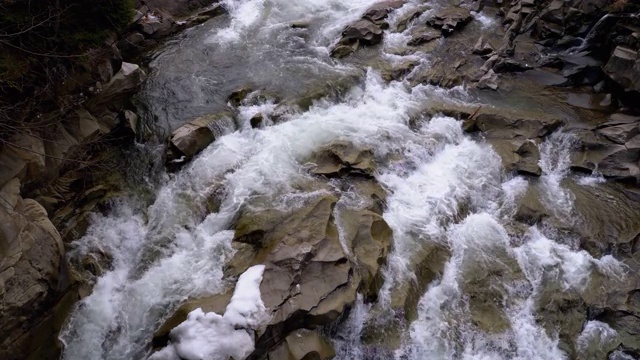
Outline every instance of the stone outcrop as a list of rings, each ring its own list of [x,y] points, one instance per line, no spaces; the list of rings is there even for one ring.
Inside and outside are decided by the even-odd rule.
[[[493,112],[480,110],[476,116],[466,122],[465,127],[470,131],[481,131],[485,137],[489,138],[516,139],[529,139],[542,138],[550,134],[564,124],[559,118],[541,116],[529,118],[523,118],[521,114]]]
[[[333,356],[332,346],[313,330],[333,323],[354,304],[358,292],[370,299],[375,299],[382,284],[381,270],[391,245],[391,230],[382,217],[382,202],[386,194],[374,181],[360,177],[360,173],[349,166],[361,166],[368,171],[375,169],[369,152],[344,143],[336,143],[317,153],[310,161],[332,157],[333,161],[310,170],[324,176],[304,186],[307,192],[316,194],[285,210],[269,206],[272,199],[265,197],[256,197],[244,206],[236,222],[234,244],[237,252],[227,266],[227,275],[236,276],[254,264],[266,265],[260,289],[263,301],[270,313],[270,319],[258,332],[255,352],[250,358],[259,358],[268,352],[273,359],[305,359],[310,358],[327,359]],[[163,345],[171,328],[182,321],[190,310],[200,307],[208,311],[214,311],[225,305],[229,293],[186,301],[156,334],[154,342],[156,346]],[[350,208],[340,201],[340,194],[330,190],[323,180],[327,174],[348,181],[349,190],[369,205],[358,209]],[[320,168],[328,171],[316,172]]]
[[[1,297],[0,308],[2,315],[0,322],[0,357],[9,360],[31,358],[46,358],[59,347],[52,336],[65,319],[78,295],[69,291],[77,281],[67,268],[64,257],[65,252],[61,237],[42,206],[32,199],[23,199],[20,195],[20,181],[15,178],[3,186],[0,192],[3,202],[0,206],[0,290]]]
[[[115,165],[109,163],[118,153],[121,143],[111,139],[149,138],[152,132],[133,111],[131,99],[146,78],[145,71],[138,65],[123,61],[122,48],[127,58],[155,43],[162,37],[220,13],[216,6],[184,23],[174,20],[172,16],[186,16],[188,12],[179,10],[180,3],[192,8],[197,1],[167,2],[149,0],[147,4],[156,7],[159,17],[153,18],[154,10],[147,9],[134,17],[130,33],[123,36],[120,42],[113,38],[109,39],[109,45],[91,52],[88,60],[71,61],[67,78],[55,88],[57,107],[54,111],[40,114],[37,123],[50,124],[44,134],[24,130],[3,141],[0,151],[0,219],[0,314],[0,358],[9,360],[28,359],[57,359],[60,351],[57,335],[67,316],[86,289],[79,291],[86,281],[75,273],[65,257],[65,242],[81,237],[87,225],[86,217],[105,199],[119,189],[123,182]],[[129,47],[135,42],[135,52]]]
[[[579,142],[579,149],[572,155],[572,166],[576,169],[587,171],[597,171],[607,177],[625,180],[640,180],[640,123],[636,121],[625,124],[616,124],[615,120],[601,125],[597,128],[590,131],[586,130],[578,132]]]
[[[461,29],[473,19],[473,17],[468,9],[461,7],[447,7],[437,11],[427,20],[427,24],[442,31],[443,35],[450,35],[455,31]]]
[[[179,164],[192,158],[210,144],[217,138],[223,135],[236,130],[237,126],[234,117],[229,113],[222,113],[214,115],[206,115],[196,119],[180,127],[173,132],[169,140],[171,146],[168,152],[167,160],[169,164],[174,163]]]
[[[376,4],[366,11],[362,18],[346,26],[342,32],[341,37],[331,51],[332,56],[338,58],[346,57],[355,51],[361,46],[370,46],[378,44],[382,41],[383,32],[388,26],[385,20],[392,11],[401,7],[406,2],[403,0],[387,0]]]
[[[347,174],[367,176],[372,176],[375,169],[375,163],[372,151],[360,149],[347,142],[338,142],[316,152],[310,162],[312,166],[311,172],[315,174],[331,177]]]

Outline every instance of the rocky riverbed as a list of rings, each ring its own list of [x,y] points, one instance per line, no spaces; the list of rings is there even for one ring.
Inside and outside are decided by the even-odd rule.
[[[386,0],[336,1],[226,0],[219,3],[147,1],[114,46],[119,51],[140,56],[142,67],[113,57],[103,66],[105,77],[58,130],[56,146],[28,136],[18,136],[15,147],[0,151],[3,225],[0,264],[2,358],[11,359],[325,359],[634,359],[640,357],[640,114],[640,8],[631,1],[533,0],[502,1]],[[98,135],[124,131],[137,140],[125,170],[93,176],[89,190],[77,185],[86,175],[81,166],[60,168],[61,160]]]

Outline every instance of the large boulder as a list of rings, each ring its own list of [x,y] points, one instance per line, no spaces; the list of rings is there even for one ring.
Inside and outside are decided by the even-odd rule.
[[[443,36],[441,33],[442,32],[424,27],[415,27],[411,32],[411,39],[407,43],[407,45],[412,46],[419,46],[437,39]]]
[[[202,116],[176,129],[172,134],[170,139],[171,149],[175,151],[166,159],[170,162],[180,163],[186,160],[190,159],[209,145],[217,138],[223,135],[236,130],[237,126],[235,121],[232,115],[228,113],[221,113],[219,114]]]
[[[537,144],[531,140],[521,140],[499,139],[494,138],[488,140],[491,145],[501,158],[505,171],[509,172],[513,171],[517,171],[518,173],[537,176],[541,175],[542,171],[538,163],[540,159],[540,154]]]
[[[455,31],[460,29],[473,20],[473,16],[468,9],[460,7],[448,7],[437,11],[427,20],[427,24],[433,27],[441,30],[444,35],[450,35]]]
[[[120,69],[102,89],[97,95],[90,99],[85,103],[85,107],[90,113],[95,114],[103,113],[106,108],[114,113],[114,116],[119,113],[124,103],[130,100],[130,96],[137,91],[142,83],[146,78],[145,72],[136,64],[123,62]]]
[[[382,41],[383,33],[383,29],[387,29],[388,25],[385,20],[392,11],[401,7],[405,2],[405,0],[387,0],[376,4],[366,11],[363,16],[359,19],[346,26],[342,32],[340,38],[331,51],[331,56],[338,58],[342,58],[351,54],[361,46],[369,46],[378,44]]]
[[[403,6],[406,2],[406,0],[386,0],[375,4],[364,13],[363,18],[368,19],[377,24],[381,25],[391,12]]]
[[[310,162],[312,173],[330,177],[334,177],[348,173],[368,176],[372,176],[375,169],[375,162],[373,158],[373,151],[366,149],[361,149],[348,142],[336,142],[314,153]]]
[[[16,178],[6,183],[0,192],[3,201],[0,207],[0,293],[0,314],[0,358],[10,360],[33,358],[43,359],[56,358],[60,348],[56,341],[56,335],[78,295],[66,292],[75,280],[68,270],[64,256],[64,249],[61,238],[43,207],[31,199],[23,199],[20,195],[20,183]]]
[[[270,320],[257,331],[256,351],[250,358],[257,358],[262,354],[287,354],[293,359],[306,359],[307,353],[322,359],[332,357],[332,349],[316,334],[306,330],[331,324],[355,303],[358,291],[369,298],[374,298],[382,284],[381,268],[389,251],[392,233],[381,215],[380,197],[384,197],[384,191],[370,180],[352,179],[349,189],[370,205],[358,210],[346,206],[320,182],[303,185],[315,194],[289,209],[274,208],[270,205],[273,199],[266,197],[255,197],[243,207],[236,222],[234,244],[237,251],[227,266],[226,273],[230,276],[238,275],[254,264],[265,264],[265,270],[260,288],[263,302],[270,313]],[[155,345],[162,345],[170,328],[183,320],[191,309],[198,307],[214,310],[221,307],[228,300],[225,294],[199,299],[190,300],[179,309],[156,334]],[[305,339],[301,344],[299,338]]]
[[[348,43],[358,42],[363,45],[374,45],[379,43],[382,39],[382,33],[383,31],[380,27],[370,20],[366,19],[361,19],[347,26],[342,34],[343,40]]]
[[[0,187],[4,186],[10,179],[17,178],[22,182],[26,182],[39,177],[44,174],[46,164],[45,145],[42,138],[27,134],[17,134],[7,141],[0,150],[0,164],[2,164],[0,171]]]
[[[592,130],[577,131],[576,135],[579,140],[579,146],[572,155],[572,165],[575,169],[587,171],[597,171],[607,177],[622,179],[640,179],[640,122],[631,120],[627,123],[620,123],[614,119],[622,117],[617,116],[612,120]]]
[[[604,68],[605,73],[613,80],[619,84],[625,89],[631,90],[640,91],[640,61],[637,50],[632,49],[622,46],[617,46]]]

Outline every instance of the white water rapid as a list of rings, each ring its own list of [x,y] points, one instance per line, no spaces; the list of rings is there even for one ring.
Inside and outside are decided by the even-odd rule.
[[[305,164],[314,151],[337,140],[349,140],[358,147],[374,149],[379,168],[374,176],[388,193],[383,217],[393,230],[393,244],[384,272],[384,284],[376,304],[368,304],[360,297],[333,337],[338,360],[382,359],[425,360],[454,359],[492,360],[496,359],[543,360],[567,359],[554,330],[548,331],[537,320],[540,299],[555,291],[579,294],[590,286],[593,274],[615,280],[624,276],[624,267],[609,255],[598,259],[575,247],[575,241],[549,224],[529,227],[516,236],[514,221],[518,201],[532,185],[539,187],[543,202],[558,218],[571,221],[573,196],[562,184],[568,173],[571,135],[558,131],[540,145],[542,177],[535,184],[529,179],[504,172],[500,157],[487,142],[464,134],[461,121],[446,116],[422,117],[431,104],[478,105],[461,87],[448,90],[422,85],[411,87],[408,81],[385,82],[376,71],[328,58],[329,47],[345,24],[357,18],[377,0],[224,0],[230,20],[206,31],[197,44],[220,57],[227,53],[251,51],[248,42],[264,57],[263,66],[274,81],[295,82],[304,70],[310,78],[357,72],[366,73],[361,83],[347,91],[338,101],[319,100],[307,111],[287,115],[285,121],[260,129],[252,129],[247,120],[259,110],[269,123],[276,106],[272,103],[240,108],[241,130],[220,137],[178,173],[167,177],[148,208],[125,198],[113,204],[110,214],[93,216],[87,235],[76,241],[69,256],[77,260],[96,253],[109,254],[111,265],[96,281],[93,292],[81,301],[61,333],[65,360],[112,360],[147,359],[152,353],[148,343],[154,331],[181,301],[194,296],[219,293],[236,280],[223,278],[224,264],[235,254],[231,245],[234,217],[250,197],[267,195],[276,207],[311,195],[295,185],[313,178]],[[360,339],[366,324],[387,318],[379,313],[393,314],[393,295],[400,286],[416,282],[416,256],[428,246],[442,247],[450,253],[441,276],[432,281],[419,297],[415,318],[401,329],[396,350],[378,353]],[[606,342],[617,335],[604,324],[593,321],[586,324],[575,346],[594,352],[592,342]],[[185,330],[193,346],[204,348],[204,354],[223,337],[237,335],[233,327],[226,323],[207,328],[204,338]],[[195,313],[188,319],[198,329],[220,320],[223,316]],[[294,21],[310,22],[306,41],[289,42],[296,30],[289,26]],[[406,41],[401,33],[387,38],[380,51],[390,50]],[[236,348],[223,352],[240,360],[247,347],[243,334]],[[398,61],[418,57],[426,67],[430,60],[423,55],[383,55]],[[209,213],[206,203],[213,194],[221,199],[219,210]],[[423,2],[409,1],[398,13],[406,13]],[[482,29],[496,24],[482,15]],[[343,199],[335,208],[357,206]],[[491,304],[473,302],[480,297],[493,299]]]

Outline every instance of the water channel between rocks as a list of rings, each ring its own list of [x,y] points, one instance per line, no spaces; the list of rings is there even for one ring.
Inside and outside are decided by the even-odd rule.
[[[445,89],[428,85],[411,86],[409,81],[385,81],[373,62],[362,56],[348,61],[331,59],[328,49],[345,25],[359,16],[377,0],[224,0],[229,14],[184,32],[155,53],[150,65],[152,73],[140,96],[160,124],[170,130],[198,116],[225,110],[228,94],[239,88],[266,89],[274,98],[289,99],[323,86],[341,87],[339,95],[318,100],[306,111],[286,115],[286,121],[272,119],[277,104],[270,100],[239,107],[239,130],[220,137],[177,173],[164,176],[150,207],[130,198],[117,200],[108,215],[95,215],[87,235],[77,241],[69,256],[79,258],[98,251],[111,257],[111,269],[98,278],[91,294],[83,299],[62,332],[65,359],[145,359],[151,355],[150,341],[156,329],[184,299],[226,292],[238,277],[228,278],[226,265],[238,250],[234,243],[234,226],[247,207],[288,211],[304,208],[319,198],[336,197],[331,214],[345,257],[352,259],[346,213],[371,210],[373,201],[357,189],[362,181],[374,184],[384,191],[382,217],[393,233],[387,260],[381,267],[381,284],[375,296],[359,294],[349,312],[324,331],[334,346],[337,359],[534,359],[593,358],[619,335],[605,323],[595,320],[578,320],[569,310],[546,308],[542,302],[565,293],[565,304],[591,295],[596,287],[613,287],[627,276],[627,266],[610,255],[595,257],[577,247],[578,235],[571,231],[581,219],[573,190],[588,191],[607,185],[597,177],[570,175],[571,131],[559,130],[539,143],[541,176],[535,179],[508,173],[495,149],[483,139],[464,133],[462,121],[443,115],[427,116],[433,109],[489,107],[493,105],[459,87]],[[320,179],[310,171],[313,155],[337,141],[369,152],[376,166],[369,179]],[[381,47],[367,51],[390,64],[417,59],[420,67],[428,67],[432,59],[426,54],[397,55],[396,48],[406,44],[409,30],[387,35]],[[520,202],[524,196],[533,196],[552,219],[532,226],[516,220]],[[578,327],[579,338],[565,341],[562,331],[539,322],[543,316]],[[389,18],[391,30],[403,15],[424,4],[420,1],[409,1]],[[489,14],[476,14],[476,31],[490,31],[496,25]],[[269,126],[253,129],[248,120],[259,111]],[[220,360],[237,353],[217,349]],[[213,212],[207,209],[213,195],[219,203]],[[301,20],[308,24],[303,28],[290,25]]]

